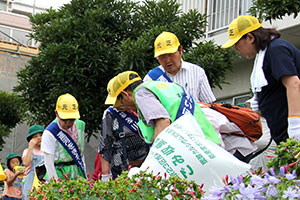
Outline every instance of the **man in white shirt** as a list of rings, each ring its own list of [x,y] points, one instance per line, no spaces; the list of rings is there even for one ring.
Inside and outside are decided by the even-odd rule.
[[[155,53],[154,57],[156,57],[160,65],[152,70],[144,77],[144,81],[154,80],[172,82],[176,82],[189,92],[195,99],[197,101],[208,103],[214,102],[216,99],[213,93],[204,70],[204,69],[199,66],[185,61],[181,58],[183,54],[183,48],[180,43],[176,35],[170,32],[162,32],[156,39],[154,43]]]

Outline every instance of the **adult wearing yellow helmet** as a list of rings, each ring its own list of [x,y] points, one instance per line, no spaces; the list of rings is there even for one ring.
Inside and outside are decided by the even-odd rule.
[[[209,103],[214,102],[216,99],[212,91],[206,75],[204,69],[197,65],[187,62],[182,59],[183,52],[183,48],[180,43],[177,37],[174,33],[164,31],[159,35],[157,37],[154,43],[154,56],[158,61],[161,64],[152,70],[145,76],[144,81],[155,80],[167,82],[175,82],[182,86],[198,101]]]
[[[78,103],[74,96],[70,94],[62,94],[57,100],[55,113],[56,115],[56,119],[46,127],[42,137],[41,149],[44,153],[45,164],[47,171],[48,179],[53,178],[57,179],[59,176],[61,179],[65,179],[65,175],[69,174],[69,179],[75,179],[79,176],[86,177],[85,163],[83,154],[84,148],[84,136],[85,122],[79,120],[80,116],[78,108]]]
[[[195,118],[202,130],[206,138],[217,144],[221,144],[219,136],[207,119],[199,106],[187,91],[182,87],[176,83],[172,83],[157,81],[149,81],[144,83],[136,72],[132,71],[126,71],[119,74],[110,80],[107,87],[108,95],[104,104],[112,105],[116,107],[124,106],[129,109],[137,111],[140,120],[139,120],[138,125],[147,143],[152,143],[161,132],[163,130],[173,122],[187,112],[190,112]]]
[[[271,132],[271,135],[277,144],[285,140],[290,137],[294,137],[300,141],[300,81],[299,77],[300,67],[300,51],[293,45],[287,41],[279,38],[281,34],[274,29],[263,28],[262,25],[256,17],[246,16],[240,16],[231,22],[228,29],[229,41],[224,44],[221,48],[227,48],[234,46],[235,50],[249,59],[256,56],[251,77],[251,87],[254,94],[254,100],[251,106],[261,113],[266,119]],[[253,106],[258,102],[258,107]]]

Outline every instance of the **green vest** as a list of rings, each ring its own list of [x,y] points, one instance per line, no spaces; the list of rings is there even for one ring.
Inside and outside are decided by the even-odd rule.
[[[179,109],[183,93],[182,87],[176,83],[163,82],[159,81],[149,81],[142,84],[135,89],[133,95],[135,100],[135,92],[139,87],[143,87],[149,90],[154,93],[161,103],[168,112],[171,118],[171,122],[175,121],[178,110]],[[218,136],[213,127],[207,119],[205,115],[194,99],[195,104],[194,109],[194,116],[199,125],[203,132],[206,138],[217,144],[222,144]],[[146,125],[145,121],[140,110],[137,105],[138,112],[141,119],[138,123],[140,129],[147,142],[149,143],[153,142],[154,128],[155,127]]]
[[[67,174],[68,171],[70,175],[69,176],[70,179],[76,179],[78,175],[79,176],[85,177],[84,176],[79,166],[75,165],[69,165],[71,166],[57,167],[56,165],[56,171],[59,178],[64,179],[66,178],[62,175],[65,174]],[[84,144],[84,138],[85,122],[81,120],[77,120],[76,118],[75,122],[78,130],[77,135],[77,140],[75,141],[78,146],[80,153],[81,156],[83,156]],[[72,161],[73,159],[64,147],[58,142],[59,155],[57,161],[56,159],[55,163],[68,162]],[[57,119],[56,119],[53,121],[57,123]]]

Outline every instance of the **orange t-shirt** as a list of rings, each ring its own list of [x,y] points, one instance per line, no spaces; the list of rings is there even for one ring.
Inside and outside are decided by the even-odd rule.
[[[17,177],[15,181],[14,181],[12,185],[5,184],[4,195],[5,196],[17,198],[22,198],[22,194],[21,187],[23,186],[21,186],[23,178]],[[14,172],[13,172],[9,169],[5,169],[5,171],[4,171],[7,177],[6,180],[9,176],[10,180],[14,175]]]

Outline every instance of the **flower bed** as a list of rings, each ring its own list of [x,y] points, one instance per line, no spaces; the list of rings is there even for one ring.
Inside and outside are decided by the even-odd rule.
[[[211,187],[208,193],[204,194],[202,190],[203,185],[200,186],[192,181],[188,181],[174,176],[166,179],[164,175],[152,175],[151,173],[141,172],[129,178],[127,172],[123,172],[116,180],[112,180],[105,182],[88,180],[84,179],[56,181],[52,180],[48,183],[44,184],[38,189],[34,189],[30,194],[30,199],[57,199],[61,200],[78,199],[78,200],[109,199],[115,200],[120,199],[143,199],[147,200],[166,199],[201,199],[205,200],[226,199],[300,199],[300,183],[299,176],[300,168],[299,164],[300,144],[290,138],[284,144],[283,142],[276,148],[276,155],[268,164],[269,169],[263,172],[260,170],[255,171],[248,175],[235,177],[223,177],[224,187],[217,186]]]

